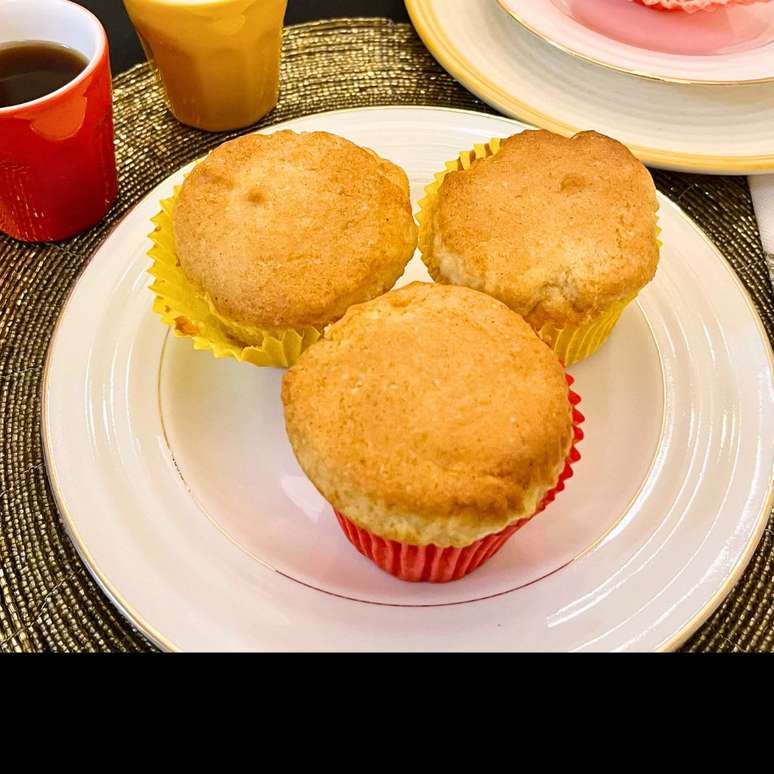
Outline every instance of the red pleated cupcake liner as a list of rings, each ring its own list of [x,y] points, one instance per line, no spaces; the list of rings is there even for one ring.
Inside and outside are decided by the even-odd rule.
[[[681,12],[690,14],[702,11],[711,11],[723,8],[729,8],[736,5],[750,5],[762,2],[768,2],[771,0],[633,0],[636,2],[649,8],[660,11]]]
[[[572,465],[582,458],[575,445],[583,439],[583,432],[580,425],[586,420],[577,407],[581,400],[580,396],[571,389],[574,378],[566,374],[569,391],[568,395],[572,408],[574,439],[564,467],[555,486],[545,494],[534,514],[510,525],[499,532],[485,537],[463,548],[441,547],[433,545],[419,546],[382,538],[358,526],[338,511],[333,509],[338,521],[347,538],[358,551],[371,560],[382,570],[402,580],[413,582],[443,583],[461,579],[475,570],[495,555],[514,534],[533,518],[547,507],[565,487],[565,483],[573,474]]]

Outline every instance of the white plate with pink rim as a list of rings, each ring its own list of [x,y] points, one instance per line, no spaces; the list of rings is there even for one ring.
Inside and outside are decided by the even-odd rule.
[[[48,471],[64,524],[91,572],[122,612],[161,648],[191,651],[404,650],[651,650],[675,648],[698,628],[740,576],[762,533],[772,500],[774,390],[771,347],[746,293],[718,251],[676,205],[661,197],[663,256],[656,279],[627,310],[608,343],[592,359],[571,368],[587,420],[574,477],[553,505],[520,531],[495,558],[467,578],[448,584],[409,584],[383,573],[349,545],[328,506],[299,469],[285,436],[279,390],[283,372],[213,358],[169,334],[151,311],[146,236],[159,203],[183,177],[183,169],[154,189],[117,227],[93,257],[70,296],[53,335],[44,384],[43,429]],[[524,130],[523,125],[504,118],[456,110],[392,107],[331,112],[284,123],[281,128],[334,131],[402,165],[410,176],[414,203],[443,163],[478,142]],[[429,277],[416,256],[400,283]]]
[[[664,12],[623,0],[498,0],[501,6],[521,24],[543,40],[570,54],[590,62],[629,74],[679,83],[698,84],[735,85],[774,81],[774,3],[739,5],[700,13]]]

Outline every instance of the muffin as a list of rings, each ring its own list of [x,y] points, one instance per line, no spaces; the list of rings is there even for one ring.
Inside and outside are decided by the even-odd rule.
[[[421,205],[419,242],[425,264],[435,281],[468,286],[492,295],[522,316],[567,365],[589,356],[605,341],[625,307],[655,275],[659,256],[656,191],[650,173],[621,143],[594,132],[583,132],[570,139],[546,131],[527,131],[504,140],[495,140],[459,157],[429,188]]]
[[[571,473],[570,463],[580,458],[573,444],[580,439],[578,401],[557,358],[520,317],[492,297],[464,287],[416,283],[352,308],[285,374],[282,391],[287,433],[299,464],[325,499],[332,505],[349,541],[384,570],[404,580],[442,582],[461,578],[492,556],[517,529],[549,503]]]
[[[391,289],[415,251],[416,237],[407,177],[398,166],[342,138],[324,132],[302,133],[282,131],[271,134],[250,134],[224,143],[194,168],[157,217],[153,241],[156,308],[178,334],[194,338],[195,346],[259,365],[287,366],[320,335],[326,325],[341,317],[350,305],[371,299]]]

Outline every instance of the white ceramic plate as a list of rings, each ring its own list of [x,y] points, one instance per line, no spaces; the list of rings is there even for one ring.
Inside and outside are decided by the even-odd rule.
[[[534,34],[565,52],[593,63],[626,73],[667,81],[694,84],[737,84],[774,81],[774,7],[771,3],[736,7],[698,14],[663,13],[626,0],[497,0],[503,8]]]
[[[501,112],[568,136],[584,129],[595,129],[626,143],[639,158],[654,166],[692,172],[751,174],[774,170],[774,83],[733,86],[691,86],[649,80],[605,69],[560,52],[519,25],[493,0],[405,0],[417,31],[438,61],[466,87]]]
[[[573,368],[587,421],[576,474],[556,503],[526,527],[493,560],[468,578],[448,585],[406,584],[381,572],[349,546],[331,512],[297,466],[285,437],[279,391],[282,372],[218,360],[169,335],[152,312],[146,254],[151,217],[182,176],[182,170],[160,185],[121,222],[92,259],[66,305],[52,341],[44,389],[43,426],[49,474],[67,528],[78,550],[106,591],[135,624],[162,647],[190,650],[648,650],[677,646],[714,609],[742,571],[760,537],[768,513],[774,449],[770,441],[774,410],[770,347],[745,291],[714,247],[676,206],[662,198],[663,259],[656,279],[625,314],[608,344],[590,360]],[[415,200],[444,161],[476,143],[524,128],[504,118],[433,108],[379,108],[322,114],[283,124],[288,128],[329,130],[373,149],[407,169]],[[403,281],[428,277],[415,257]]]

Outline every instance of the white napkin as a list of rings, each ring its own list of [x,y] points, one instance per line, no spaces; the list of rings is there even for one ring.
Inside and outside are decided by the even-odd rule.
[[[762,242],[773,284],[774,284],[774,175],[757,175],[748,177],[755,212],[760,232]]]

